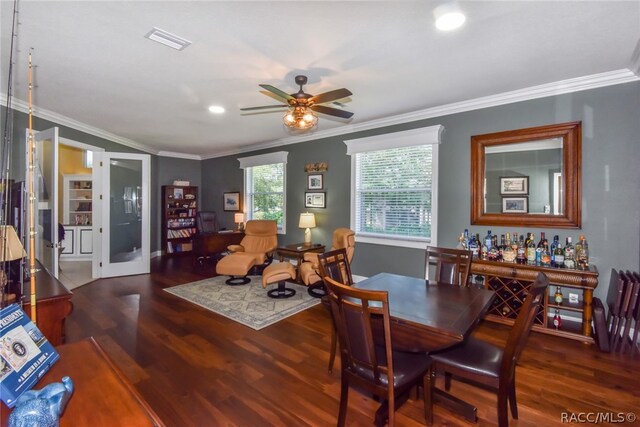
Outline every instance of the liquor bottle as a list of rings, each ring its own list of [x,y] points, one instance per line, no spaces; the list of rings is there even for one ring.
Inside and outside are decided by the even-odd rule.
[[[559,310],[555,309],[555,314],[553,318],[553,324],[556,330],[557,330],[561,329],[562,323],[561,316],[560,318]]]
[[[525,247],[527,247],[529,246],[529,242],[531,239],[532,233],[528,232],[524,242]]]
[[[469,244],[469,250],[471,250],[472,254],[472,258],[477,259],[479,255],[479,249],[478,242],[475,237],[476,236],[472,236],[470,241]]]
[[[524,239],[522,235],[521,235],[519,240],[518,243],[517,249],[516,262],[520,264],[526,264],[526,248],[524,244]]]
[[[493,235],[495,236],[492,236],[492,241],[490,249],[489,247],[488,249],[487,258],[492,261],[499,261],[499,246],[497,242],[497,235]]]
[[[506,232],[506,239],[504,247],[502,253],[502,257],[503,261],[508,262],[515,262],[516,257],[517,253],[517,245],[515,246],[515,250],[512,241],[511,243],[510,234]]]
[[[460,237],[458,239],[458,243],[456,247],[456,249],[461,250],[466,250],[464,242],[464,233],[461,233]]]
[[[541,265],[544,267],[550,267],[551,265],[551,257],[548,245],[548,242],[545,241],[543,245],[542,252],[541,250],[540,255]]]
[[[481,247],[480,250],[480,257],[483,261],[484,260],[488,259],[488,248],[486,244],[486,242],[483,242]]]
[[[470,241],[468,229],[465,229],[464,232],[464,243],[465,247],[468,251],[469,248],[469,245]]]
[[[562,247],[561,243],[558,242],[557,246],[554,252],[553,265],[555,267],[560,268],[564,267],[564,251]]]
[[[563,295],[560,287],[558,285],[556,288],[556,291],[554,295],[554,299],[555,303],[559,305],[562,304],[563,300]]]
[[[576,251],[576,260],[577,268],[583,270],[589,270],[589,256],[588,252],[589,252],[587,240],[585,239],[584,235],[580,235],[580,242],[581,242],[579,251],[580,252]]]
[[[503,254],[506,247],[506,239],[504,234],[502,234],[500,240],[500,244],[498,248],[499,252],[499,256],[502,261],[503,258]]]
[[[554,266],[555,266],[555,255],[556,249],[558,245],[559,241],[559,236],[557,235],[555,235],[553,239],[553,241],[550,246],[551,261],[551,265]]]
[[[535,265],[536,263],[536,246],[534,240],[534,234],[530,232],[530,235],[528,243],[526,248],[526,252],[527,264],[531,265]]]
[[[575,253],[571,237],[566,237],[566,244],[564,250],[564,267],[571,269],[575,269]]]
[[[547,241],[546,237],[544,232],[541,232],[541,236],[540,240],[537,245],[536,250],[536,265],[540,265],[542,264],[541,257],[542,252],[544,247],[544,245]]]
[[[517,252],[518,240],[518,233],[513,233],[513,238],[511,241],[512,248]]]
[[[487,248],[487,252],[491,247],[492,243],[492,237],[491,230],[488,230],[488,234],[485,236],[484,240],[484,244]]]

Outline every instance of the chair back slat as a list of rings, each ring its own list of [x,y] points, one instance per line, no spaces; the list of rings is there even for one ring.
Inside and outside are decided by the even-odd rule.
[[[345,248],[341,248],[323,253],[318,256],[320,278],[329,277],[338,282],[351,286],[353,285],[353,281],[348,254]]]
[[[426,252],[425,273],[427,279],[436,282],[462,286],[467,286],[468,279],[472,258],[472,252],[467,250],[433,247],[427,247]],[[432,278],[429,273],[431,269],[435,269],[435,273]]]
[[[504,350],[503,358],[500,371],[500,382],[505,381],[505,384],[510,384],[515,373],[516,364],[525,346],[532,326],[537,313],[543,302],[549,283],[547,276],[540,271],[535,281],[531,286],[524,303],[509,334]]]

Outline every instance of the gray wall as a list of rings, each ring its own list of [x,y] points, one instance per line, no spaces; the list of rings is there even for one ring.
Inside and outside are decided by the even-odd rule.
[[[589,242],[592,261],[599,269],[601,276],[596,296],[605,299],[610,268],[640,269],[640,116],[640,82],[630,83],[434,118],[411,123],[247,153],[202,161],[203,182],[208,183],[202,205],[221,212],[222,192],[242,189],[242,174],[236,158],[272,151],[289,151],[287,170],[287,236],[280,236],[281,244],[302,241],[304,232],[297,228],[298,214],[305,211],[303,200],[306,183],[305,163],[325,161],[329,166],[324,183],[327,194],[327,209],[308,210],[316,214],[318,227],[312,230],[313,240],[327,245],[331,244],[331,233],[334,228],[349,225],[350,163],[343,140],[439,124],[445,127],[439,154],[438,245],[454,247],[460,232],[467,228],[484,236],[489,228],[495,233],[515,232],[520,233],[545,231],[548,236],[559,235],[562,241],[569,235],[575,241],[583,233]],[[517,228],[470,226],[470,137],[474,135],[579,120],[583,122],[582,149],[582,212],[582,230]],[[424,275],[424,255],[422,250],[358,243],[353,264],[353,274],[368,276],[384,271],[419,276]],[[231,214],[221,216],[233,227]]]

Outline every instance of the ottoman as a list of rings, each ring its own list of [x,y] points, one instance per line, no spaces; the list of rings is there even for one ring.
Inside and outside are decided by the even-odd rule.
[[[225,281],[226,284],[234,286],[237,285],[243,285],[249,283],[251,279],[247,277],[248,272],[254,265],[256,261],[254,255],[239,253],[233,253],[235,254],[228,255],[219,260],[216,266],[216,273],[222,275],[227,275],[231,277]]]
[[[285,287],[285,280],[295,280],[297,272],[294,266],[288,262],[282,262],[280,263],[275,263],[268,266],[264,269],[262,276],[262,285],[264,289],[269,285],[277,282],[278,286],[277,289],[268,290],[267,295],[272,298],[288,298],[294,296],[297,292],[293,289]]]

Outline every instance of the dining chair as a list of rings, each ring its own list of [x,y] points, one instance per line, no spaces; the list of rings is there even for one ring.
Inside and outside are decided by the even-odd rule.
[[[382,404],[388,409],[388,426],[395,426],[395,411],[400,404],[396,398],[418,384],[425,385],[424,389],[429,391],[424,393],[425,409],[425,418],[427,414],[427,404],[430,400],[430,389],[426,387],[427,373],[431,365],[431,359],[423,353],[406,353],[393,351],[388,296],[388,292],[358,289],[339,282],[325,275],[323,279],[326,285],[331,306],[333,318],[337,328],[341,352],[341,390],[339,412],[337,426],[345,425],[349,388],[355,386],[359,390],[363,389],[384,400]],[[372,316],[382,320],[382,330],[372,328]]]
[[[523,305],[509,334],[504,349],[485,341],[471,337],[462,344],[444,352],[431,354],[434,365],[430,371],[424,388],[435,387],[435,371],[442,370],[445,374],[445,391],[450,390],[452,376],[465,381],[491,390],[497,393],[498,398],[497,409],[499,427],[508,427],[507,401],[509,401],[512,417],[518,419],[515,384],[515,372],[517,362],[525,346],[534,320],[543,301],[549,281],[546,275],[540,272],[531,287]],[[431,426],[433,419],[433,412],[431,407],[424,409],[428,412],[427,423]]]
[[[353,281],[352,274],[350,269],[349,254],[345,248],[341,248],[318,255],[318,270],[321,278],[328,277],[336,281],[344,284],[348,286],[353,286]],[[336,354],[337,346],[337,335],[335,323],[332,330],[331,343],[331,347],[329,360],[328,371],[332,372]],[[321,300],[324,306],[331,312],[329,299],[325,295]]]
[[[430,271],[433,266],[435,267],[435,273],[432,280],[439,283],[447,283],[452,285],[467,286],[468,276],[469,276],[472,259],[472,252],[468,250],[434,247],[427,247],[425,259],[425,273],[427,279],[431,279]]]

